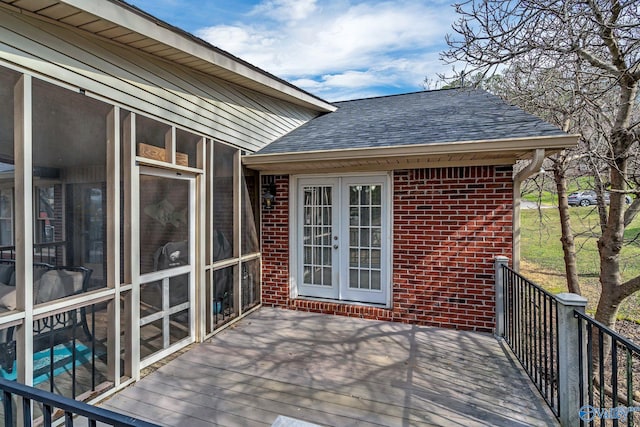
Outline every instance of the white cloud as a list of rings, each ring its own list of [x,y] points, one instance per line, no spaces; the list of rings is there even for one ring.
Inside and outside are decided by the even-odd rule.
[[[338,88],[350,87],[377,86],[385,82],[388,83],[391,79],[374,71],[352,71],[350,70],[343,73],[327,75],[323,76],[323,82],[327,85]]]
[[[454,17],[454,9],[447,5],[440,6],[419,0],[384,1],[326,0],[319,5],[313,0],[266,0],[252,10],[250,21],[232,26],[215,26],[201,29],[197,34],[213,44],[309,91],[332,100],[344,93],[350,93],[373,87],[409,87],[413,90],[420,90],[422,81],[427,73],[434,77],[436,72],[443,71],[446,67],[438,61],[438,53],[444,49],[444,34],[448,32]]]
[[[316,8],[316,0],[268,0],[262,2],[253,9],[252,14],[257,16],[264,15],[278,21],[287,21],[292,20],[297,21],[307,18]]]
[[[328,100],[333,101],[370,97],[388,93],[400,93],[416,91],[425,89],[424,81],[426,77],[436,82],[438,78],[438,74],[451,70],[438,61],[439,52],[432,52],[405,58],[391,59],[380,64],[363,70],[348,70],[316,76],[289,80],[295,85]]]
[[[246,56],[249,46],[253,52],[259,52],[263,49],[268,49],[278,40],[260,33],[238,26],[220,25],[202,30],[198,32],[200,36],[211,42],[218,40],[223,42],[215,44],[219,47],[233,54],[251,62]]]

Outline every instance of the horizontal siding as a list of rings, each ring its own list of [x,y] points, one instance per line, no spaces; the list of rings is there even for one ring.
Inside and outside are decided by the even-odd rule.
[[[96,94],[129,108],[162,118],[178,125],[249,150],[255,151],[306,122],[316,115],[315,111],[261,94],[129,48],[71,29],[5,10],[0,5],[0,58],[17,65]]]

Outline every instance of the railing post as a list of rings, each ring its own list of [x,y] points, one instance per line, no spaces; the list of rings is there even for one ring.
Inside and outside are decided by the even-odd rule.
[[[574,309],[584,313],[587,302],[585,298],[579,295],[570,293],[562,293],[555,296],[557,300],[558,350],[558,362],[559,366],[558,373],[559,417],[562,426],[575,426],[580,425],[579,411],[580,405],[580,365],[582,361],[579,356],[581,343],[579,339],[578,329],[580,325],[578,320],[574,315]]]
[[[508,265],[509,259],[504,256],[497,256],[494,261],[495,267],[495,335],[500,338],[504,337],[505,331],[505,315],[504,292],[504,271],[502,267]]]

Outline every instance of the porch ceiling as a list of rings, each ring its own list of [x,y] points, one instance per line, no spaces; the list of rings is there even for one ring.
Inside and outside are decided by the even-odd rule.
[[[321,112],[335,111],[335,107],[327,102],[295,86],[180,29],[158,19],[135,7],[120,0],[0,0],[0,2],[11,6],[17,13],[30,13],[42,18],[77,28],[77,29],[185,66],[238,85],[256,91]]]
[[[476,165],[513,165],[519,160],[531,158],[533,152],[539,148],[545,149],[547,156],[577,145],[578,135],[561,136],[484,141],[470,141],[420,144],[390,147],[298,152],[290,153],[256,154],[243,157],[243,164],[251,169],[258,170],[265,174],[287,174],[329,172],[370,171]]]

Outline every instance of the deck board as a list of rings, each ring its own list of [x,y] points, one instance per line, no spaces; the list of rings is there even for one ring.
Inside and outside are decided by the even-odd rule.
[[[102,406],[168,426],[269,426],[281,415],[325,426],[556,426],[557,422],[542,400],[532,389],[528,378],[494,337],[484,334],[266,308],[262,309],[163,366],[139,382],[108,399]]]

